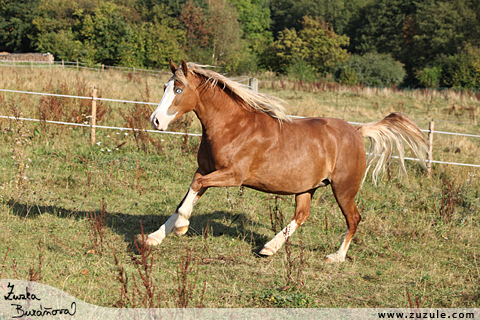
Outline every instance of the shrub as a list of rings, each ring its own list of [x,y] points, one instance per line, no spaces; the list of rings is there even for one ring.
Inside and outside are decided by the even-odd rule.
[[[465,48],[461,53],[442,59],[443,69],[441,84],[443,86],[457,88],[473,89],[480,87],[480,49],[467,44]]]
[[[416,74],[416,76],[420,84],[425,87],[430,88],[435,88],[439,86],[441,78],[442,78],[442,67],[440,66],[435,66],[430,68],[426,67],[422,70],[418,71]]]
[[[293,60],[287,69],[287,75],[288,75],[295,78],[299,80],[310,81],[310,82],[315,80],[316,76],[316,71],[314,67],[308,64],[308,62],[301,58],[296,58],[298,59]]]
[[[346,67],[341,70],[339,75],[338,80],[341,84],[348,85],[357,85],[359,81],[359,78],[356,72],[353,68],[350,67]]]
[[[336,80],[340,82],[345,81],[354,81],[354,77],[353,72],[358,76],[358,82],[371,86],[389,86],[401,84],[406,74],[402,64],[387,54],[368,53],[362,56],[356,55],[352,55],[346,64],[337,66],[335,74],[336,76]]]
[[[302,23],[303,28],[298,32],[294,29],[286,29],[279,33],[278,40],[271,44],[264,54],[268,56],[264,59],[269,63],[268,66],[274,71],[282,73],[288,73],[299,67],[311,69],[307,64],[311,66],[316,73],[325,75],[331,72],[334,67],[337,63],[343,63],[348,60],[349,54],[343,47],[349,44],[349,38],[344,35],[337,35],[329,24],[306,15]]]

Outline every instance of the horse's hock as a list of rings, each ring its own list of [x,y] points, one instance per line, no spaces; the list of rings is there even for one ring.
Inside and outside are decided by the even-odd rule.
[[[16,53],[0,52],[0,61],[11,62],[31,62],[42,63],[53,64],[54,62],[54,58],[53,54],[49,53]]]

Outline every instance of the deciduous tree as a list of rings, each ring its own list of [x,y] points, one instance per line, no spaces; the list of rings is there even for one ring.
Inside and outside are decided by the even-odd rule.
[[[321,21],[317,18],[313,18],[309,16],[305,16],[302,23],[302,28],[298,33],[293,29],[286,29],[279,33],[278,40],[273,43],[270,48],[270,52],[272,56],[271,62],[275,71],[284,72],[290,63],[296,59],[300,58],[304,60],[314,67],[318,73],[324,74],[332,71],[332,68],[338,63],[346,62],[349,56],[348,52],[342,47],[348,45],[349,37],[337,35],[332,28],[325,22]]]
[[[38,0],[5,0],[0,2],[0,51],[14,52],[19,51],[28,51],[32,50],[32,40],[34,41],[36,34],[36,29],[33,23],[34,18],[37,16]]]

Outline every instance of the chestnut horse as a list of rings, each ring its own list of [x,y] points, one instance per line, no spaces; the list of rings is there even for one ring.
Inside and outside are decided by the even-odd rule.
[[[392,113],[380,121],[363,125],[356,128],[342,120],[331,118],[309,118],[290,120],[287,116],[280,100],[253,92],[217,73],[195,64],[183,61],[180,68],[169,62],[173,75],[165,86],[161,102],[151,117],[152,127],[165,131],[170,123],[190,111],[195,112],[202,125],[202,138],[198,153],[198,166],[189,189],[173,215],[155,232],[149,235],[146,241],[147,245],[158,245],[173,229],[178,236],[187,232],[194,203],[211,187],[244,186],[268,193],[287,195],[295,195],[296,207],[294,217],[288,225],[263,247],[259,254],[272,256],[309,216],[312,197],[317,188],[330,185],[336,200],[346,220],[347,232],[338,251],[325,257],[330,262],[343,262],[351,240],[361,219],[354,200],[369,167],[376,161],[376,166],[373,171],[374,181],[387,164],[393,152],[398,152],[401,168],[405,170],[403,162],[404,141],[424,163],[427,147],[423,134],[414,122],[401,113]],[[371,139],[371,149],[367,160],[363,136]]]

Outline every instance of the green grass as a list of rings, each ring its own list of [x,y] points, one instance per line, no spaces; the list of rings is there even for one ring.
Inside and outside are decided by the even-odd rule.
[[[479,169],[435,164],[430,180],[418,163],[407,162],[408,177],[399,178],[395,164],[376,187],[367,179],[356,200],[363,219],[348,253],[349,259],[340,264],[325,264],[323,257],[337,250],[347,227],[328,186],[316,192],[310,218],[290,239],[290,256],[282,249],[273,257],[261,258],[256,253],[260,247],[274,236],[269,213],[275,204],[271,195],[235,188],[210,189],[195,207],[189,231],[184,237],[168,236],[160,246],[152,251],[153,263],[151,273],[161,306],[178,306],[177,277],[188,246],[195,253],[187,280],[195,285],[190,307],[202,299],[203,284],[207,282],[202,305],[209,307],[408,307],[407,289],[412,297],[419,297],[421,307],[476,307],[480,303],[479,232]],[[162,149],[156,149],[148,139],[136,143],[131,133],[97,129],[97,145],[91,146],[88,129],[0,119],[0,224],[0,272],[2,278],[30,279],[33,270],[42,276],[37,281],[53,286],[89,303],[110,307],[118,305],[122,288],[113,255],[117,256],[128,277],[129,295],[133,289],[133,277],[140,282],[137,266],[132,257],[141,257],[134,243],[140,233],[140,220],[146,233],[155,231],[173,212],[187,190],[196,167],[195,148],[200,140],[191,136],[185,146],[183,137],[153,134],[149,137]],[[431,118],[448,119],[443,110],[463,101],[424,97],[400,93],[330,92],[297,92],[277,86],[273,92],[291,103],[291,114],[336,116],[351,121],[373,121],[385,116],[403,101],[404,110],[424,128]],[[103,97],[146,101],[160,101],[164,79],[116,73],[109,73],[41,70],[33,72],[1,67],[2,79],[9,75],[11,80],[0,84],[2,88],[37,91],[50,81],[52,91],[71,91],[98,86]],[[479,139],[435,135],[434,159],[478,164]],[[11,115],[12,106],[25,116],[38,116],[40,102],[38,97],[1,93],[0,114]],[[436,128],[440,130],[480,134],[480,127],[467,115],[450,115],[450,119],[466,123],[436,122]],[[103,244],[96,243],[88,216],[102,212],[102,197],[106,206],[106,226]],[[123,126],[127,123],[118,110],[132,107],[112,103],[100,124]],[[290,195],[277,203],[286,223],[294,214],[294,199]],[[75,110],[75,101],[62,100],[64,109]],[[468,100],[463,104],[478,108],[478,102]],[[198,122],[194,121],[189,130],[198,132]],[[262,90],[272,92],[270,81]]]

